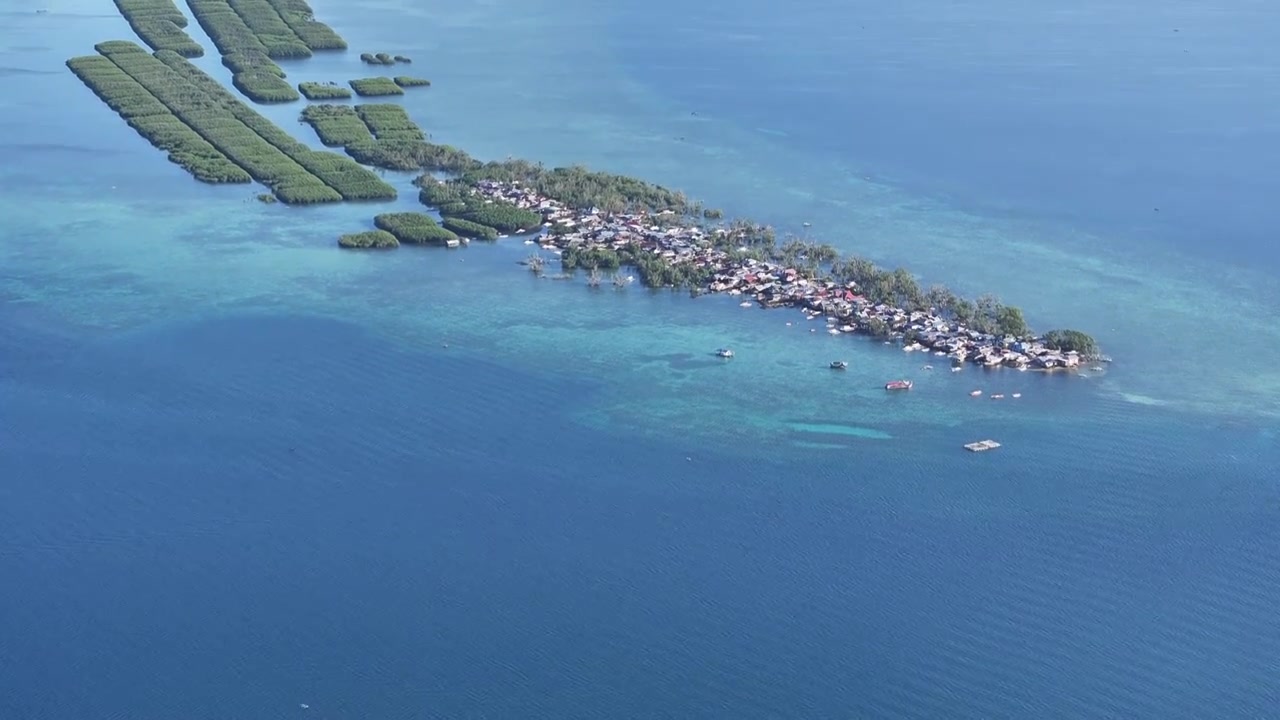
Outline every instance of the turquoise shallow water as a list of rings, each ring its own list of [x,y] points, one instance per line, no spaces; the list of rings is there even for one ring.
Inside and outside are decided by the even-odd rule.
[[[1256,100],[1197,81],[1168,89],[1237,103],[1178,117],[1218,149],[1205,174],[1234,181],[1209,193],[1190,227],[1230,215],[1216,243],[1122,211],[1144,183],[1179,198],[1196,186],[1164,181],[1167,165],[1078,196],[1034,184],[1048,163],[1070,188],[1090,184],[1098,158],[1047,146],[1114,152],[1135,132],[1124,119],[1103,123],[1118,101],[1095,73],[1074,76],[1074,97],[1102,108],[1007,148],[972,127],[1003,86],[990,69],[1026,57],[1017,79],[1031,100],[1045,60],[1015,38],[1042,25],[1133,32],[1132,17],[1094,27],[1089,5],[1067,19],[977,2],[963,15],[860,8],[861,23],[883,34],[841,55],[848,10],[814,4],[785,23],[769,8],[747,6],[731,23],[694,11],[664,34],[660,12],[493,2],[444,7],[315,2],[316,10],[360,51],[404,52],[435,86],[403,101],[433,136],[489,158],[513,154],[642,174],[796,231],[804,220],[837,243],[967,289],[995,289],[1037,321],[1095,329],[1119,362],[1103,377],[923,371],[924,357],[816,331],[798,314],[739,308],[732,300],[534,280],[517,263],[530,249],[513,241],[458,250],[341,254],[332,242],[386,207],[414,207],[412,192],[393,204],[298,209],[257,204],[254,189],[197,185],[132,133],[60,66],[64,59],[129,30],[108,1],[5,13],[0,36],[6,152],[0,201],[0,617],[0,717],[561,717],[640,716],[1261,717],[1280,700],[1266,668],[1280,647],[1280,567],[1275,560],[1277,489],[1274,250],[1266,247],[1268,179],[1229,159],[1266,151],[1270,109],[1234,117]],[[942,82],[966,82],[974,105],[935,131],[966,147],[950,160],[891,131],[890,118]],[[1275,17],[1260,5],[1249,18],[1221,18],[1199,48],[1247,79],[1273,65],[1268,47],[1232,56]],[[861,92],[877,98],[861,145],[832,140],[817,107],[840,119]],[[355,57],[327,56],[288,66],[292,79],[341,80],[365,72]],[[966,56],[956,46],[996,16],[1007,18],[1009,42]],[[1064,56],[1107,46],[1114,62],[1135,58],[1083,32],[1061,32]],[[847,78],[867,61],[884,82],[911,80],[896,97]],[[1153,91],[1120,104],[1157,117],[1168,98]],[[803,86],[810,107],[788,94],[817,64],[832,76]],[[991,436],[1006,445],[995,453],[965,454],[960,444]],[[886,395],[880,385],[899,375],[917,380],[911,394]],[[1215,332],[1218,311],[1237,317],[1228,341]],[[1162,143],[1178,138],[1173,122],[1146,129]],[[812,47],[788,66],[775,47]],[[265,111],[291,128],[297,105]],[[723,344],[739,352],[729,364],[707,354]],[[1024,398],[971,399],[972,388]],[[851,361],[843,374],[825,369],[835,356]]]

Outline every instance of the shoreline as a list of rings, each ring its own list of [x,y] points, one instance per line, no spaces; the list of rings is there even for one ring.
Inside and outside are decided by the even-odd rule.
[[[809,255],[824,257],[831,269],[839,266],[827,247],[810,243],[789,246],[795,262],[785,263],[764,253],[748,253],[753,228],[737,223],[708,225],[668,209],[654,214],[640,208],[625,212],[603,212],[599,208],[579,209],[524,186],[521,182],[480,180],[466,187],[487,205],[508,206],[537,213],[543,220],[537,231],[514,233],[560,259],[564,280],[573,276],[579,266],[590,270],[587,283],[594,287],[608,282],[621,289],[635,280],[616,271],[629,266],[642,274],[685,269],[681,284],[652,281],[644,283],[653,288],[687,286],[691,295],[714,294],[744,298],[740,306],[766,309],[787,308],[799,310],[810,320],[824,318],[828,335],[855,334],[900,345],[902,350],[946,358],[954,369],[969,364],[990,368],[1008,367],[1022,371],[1075,372],[1088,365],[1096,372],[1112,360],[1093,347],[1087,352],[1061,346],[1061,330],[1039,335],[1028,332],[1014,335],[972,329],[939,307],[911,309],[869,299],[858,282],[838,277]],[[546,258],[537,251],[522,263],[539,277],[545,277]],[[424,187],[423,202],[429,205],[430,183],[457,184],[459,180],[444,182],[423,176],[418,183]],[[606,281],[600,270],[615,271]]]
[[[562,268],[571,276],[577,267],[588,268],[592,286],[602,283],[600,271],[632,267],[647,287],[688,288],[691,294],[718,293],[744,297],[764,308],[788,307],[801,310],[809,319],[825,318],[829,334],[859,333],[948,359],[955,365],[1009,366],[1017,369],[1074,370],[1089,361],[1109,362],[1092,337],[1072,329],[1033,334],[1019,309],[984,294],[972,302],[939,285],[923,290],[909,270],[883,270],[864,258],[844,258],[831,246],[789,237],[780,246],[772,228],[745,220],[724,221],[721,212],[691,201],[684,194],[631,177],[589,171],[580,167],[551,169],[520,160],[484,163],[453,147],[432,143],[398,105],[361,105],[348,111],[358,128],[364,135],[330,143],[319,120],[311,123],[326,146],[341,144],[349,157],[294,148],[295,141],[213,80],[168,50],[146,55],[134,43],[115,41],[97,45],[100,54],[138,81],[143,99],[159,101],[177,122],[207,140],[276,193],[292,190],[276,167],[248,162],[247,146],[268,144],[300,165],[325,195],[283,196],[286,202],[349,200],[395,191],[372,175],[370,167],[421,170],[419,201],[440,211],[445,227],[420,240],[454,247],[467,238],[493,239],[504,234],[521,234],[539,224],[538,244],[559,256]],[[243,121],[249,133],[234,138],[219,136],[203,116],[180,105],[172,87],[137,74],[139,63],[167,68],[222,102],[221,113]],[[306,57],[314,50],[336,48],[327,36],[312,49],[300,34],[280,47],[269,46],[253,16],[244,15],[236,42],[262,45],[270,55]],[[343,161],[369,175],[369,179],[339,174]],[[217,45],[225,63],[234,47],[226,37]],[[372,111],[398,109],[394,123]],[[390,242],[364,234],[359,237],[380,248]],[[545,261],[537,255],[528,263],[540,275]],[[365,247],[351,234],[343,248]],[[259,103],[266,101],[233,82],[242,93]],[[328,26],[305,19],[341,42]],[[202,28],[211,19],[193,7]],[[450,179],[442,182],[431,173],[445,173]],[[283,0],[254,0],[273,5]]]

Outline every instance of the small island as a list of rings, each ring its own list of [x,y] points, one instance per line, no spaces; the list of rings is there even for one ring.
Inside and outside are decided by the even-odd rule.
[[[402,212],[381,214],[374,217],[374,223],[377,228],[387,232],[403,244],[456,245],[459,241],[458,235],[442,227],[431,217],[424,213]]]
[[[350,249],[382,249],[399,247],[400,243],[392,233],[379,229],[343,235],[338,240],[339,247]]]
[[[365,97],[390,96],[403,95],[405,90],[392,79],[387,77],[374,77],[350,80],[349,84],[356,94]]]
[[[298,90],[307,100],[316,101],[344,99],[349,99],[353,96],[351,90],[333,83],[303,82],[298,84]]]
[[[412,62],[411,59],[402,55],[393,55],[383,52],[377,53],[361,53],[360,58],[364,63],[374,65],[393,65],[397,63],[403,63],[408,64]]]
[[[397,76],[392,79],[396,84],[403,88],[418,87],[429,87],[431,84],[430,80],[411,76]]]
[[[204,51],[184,30],[188,23],[186,17],[176,6],[172,0],[115,0],[116,5],[122,15],[142,40],[153,50],[167,50],[175,52],[187,58],[203,57]]]

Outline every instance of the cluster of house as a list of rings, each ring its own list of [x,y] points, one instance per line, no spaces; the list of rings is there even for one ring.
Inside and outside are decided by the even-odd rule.
[[[540,213],[544,219],[544,231],[537,241],[546,249],[560,253],[572,247],[650,252],[672,264],[691,263],[710,271],[711,279],[704,291],[749,297],[763,307],[792,307],[800,309],[811,319],[825,317],[831,334],[856,333],[884,335],[904,341],[904,348],[948,356],[956,364],[967,362],[990,367],[1000,366],[1045,370],[1077,368],[1083,359],[1075,352],[1059,352],[1038,341],[980,333],[934,312],[911,311],[885,304],[872,303],[860,294],[856,284],[813,277],[804,271],[757,259],[735,257],[718,248],[713,236],[729,232],[724,228],[709,228],[678,223],[643,212],[606,214],[596,209],[576,210],[514,182],[481,181],[473,189],[488,200],[506,202]],[[658,215],[675,215],[670,210]]]

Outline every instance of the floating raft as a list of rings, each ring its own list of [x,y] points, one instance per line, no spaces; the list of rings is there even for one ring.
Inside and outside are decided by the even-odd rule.
[[[994,440],[989,439],[970,443],[963,445],[968,450],[974,452],[981,452],[998,448],[1002,445]]]

